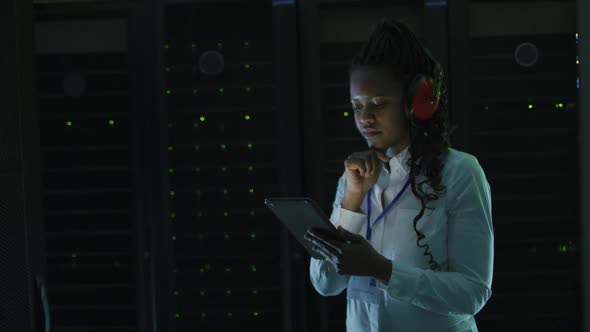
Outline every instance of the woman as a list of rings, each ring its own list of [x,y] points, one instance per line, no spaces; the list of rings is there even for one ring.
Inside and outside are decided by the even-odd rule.
[[[346,241],[339,241],[311,229],[306,236],[325,260],[310,259],[310,273],[312,284],[322,296],[335,296],[347,289],[347,331],[418,331],[439,332],[478,331],[473,315],[481,310],[491,296],[493,268],[493,232],[490,188],[483,171],[475,157],[451,148],[448,137],[446,100],[443,89],[418,75],[442,78],[442,69],[406,26],[395,20],[386,19],[376,25],[368,41],[354,58],[350,70],[350,93],[356,126],[368,143],[369,150],[351,153],[344,163],[345,171],[338,183],[331,220]],[[436,95],[431,111],[425,113],[419,97],[412,98],[429,87]]]

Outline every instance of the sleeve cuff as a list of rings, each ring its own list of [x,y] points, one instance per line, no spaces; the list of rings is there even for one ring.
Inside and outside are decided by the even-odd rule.
[[[402,300],[410,301],[414,298],[417,291],[421,269],[402,263],[392,261],[392,272],[388,284],[385,284],[378,280],[376,285],[378,289],[380,289],[386,292],[393,297]]]
[[[338,216],[334,222],[335,227],[341,226],[352,233],[359,234],[364,222],[366,222],[367,215],[355,212],[338,207],[338,212],[334,215]]]

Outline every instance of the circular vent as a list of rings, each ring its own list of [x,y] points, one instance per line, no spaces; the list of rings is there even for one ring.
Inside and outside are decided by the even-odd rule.
[[[222,73],[224,69],[224,59],[223,55],[219,52],[214,50],[210,50],[203,53],[200,57],[199,64],[200,70],[203,74],[210,75],[218,75]]]
[[[526,67],[531,67],[537,63],[538,57],[538,51],[537,47],[533,44],[529,42],[525,42],[518,45],[515,50],[514,54],[516,62],[521,66]]]

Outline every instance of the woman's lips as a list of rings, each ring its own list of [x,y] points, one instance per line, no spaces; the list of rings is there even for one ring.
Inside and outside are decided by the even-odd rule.
[[[369,138],[374,137],[380,134],[382,132],[376,131],[372,131],[370,132],[366,132],[365,131],[364,136]]]

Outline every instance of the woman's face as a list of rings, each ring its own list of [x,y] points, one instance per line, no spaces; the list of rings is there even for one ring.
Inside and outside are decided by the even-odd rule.
[[[395,80],[386,68],[363,66],[353,70],[350,76],[350,92],[352,107],[354,111],[356,126],[359,131],[367,141],[368,146],[384,150],[391,147],[396,155],[410,144],[408,123],[403,113],[402,106],[402,86],[400,81]]]

